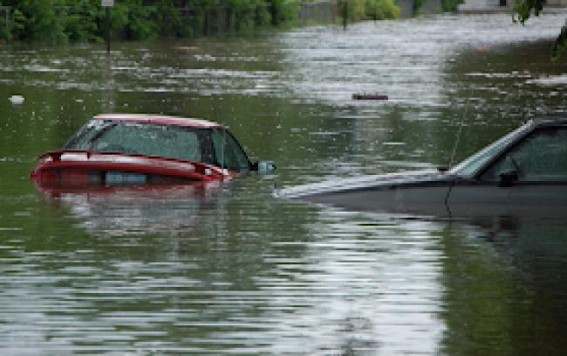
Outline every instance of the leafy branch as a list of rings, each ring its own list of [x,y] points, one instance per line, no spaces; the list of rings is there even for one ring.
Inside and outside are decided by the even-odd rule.
[[[542,11],[545,0],[515,0],[513,21],[521,23],[523,25],[531,16],[539,16]],[[554,42],[551,51],[551,59],[554,61],[558,60],[563,52],[567,50],[567,19],[565,23],[562,27],[559,35]]]

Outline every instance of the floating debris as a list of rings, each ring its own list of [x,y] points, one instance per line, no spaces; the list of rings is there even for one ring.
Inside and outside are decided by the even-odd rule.
[[[19,105],[23,104],[23,103],[25,99],[22,95],[12,95],[9,99],[10,102],[15,105]]]
[[[355,100],[388,100],[388,96],[383,94],[371,93],[357,93],[352,95],[352,99]]]

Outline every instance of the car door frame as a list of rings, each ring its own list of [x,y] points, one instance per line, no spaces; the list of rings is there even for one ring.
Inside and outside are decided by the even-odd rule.
[[[567,218],[567,209],[561,209],[567,206],[567,180],[527,180],[523,181],[514,179],[513,172],[502,172],[499,180],[484,180],[483,175],[506,157],[529,137],[544,129],[555,128],[562,130],[567,130],[567,125],[563,122],[536,125],[530,130],[519,136],[492,159],[477,171],[472,178],[457,178],[447,196],[447,208],[452,216],[490,216],[494,217],[503,216],[560,218]]]

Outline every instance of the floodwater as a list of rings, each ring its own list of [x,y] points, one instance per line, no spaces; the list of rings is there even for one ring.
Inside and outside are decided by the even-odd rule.
[[[0,46],[0,348],[3,354],[290,354],[313,355],[468,354],[557,354],[567,349],[567,222],[525,221],[498,215],[490,222],[401,219],[385,215],[364,214],[282,200],[272,195],[274,189],[327,179],[450,165],[485,145],[535,114],[567,110],[567,61],[549,62],[550,43],[564,22],[565,11],[532,20],[525,26],[512,23],[510,15],[440,16],[398,21],[354,24],[344,31],[339,27],[313,27],[264,35],[150,43],[113,43],[110,57],[100,44],[58,48]],[[160,190],[128,190],[110,194],[71,194],[54,197],[39,194],[27,177],[38,153],[58,147],[93,114],[112,111],[161,113],[208,118],[228,125],[254,158],[276,160],[278,173],[265,176],[252,175],[205,188],[176,187]],[[352,93],[378,93],[390,96],[388,101],[352,101]],[[23,94],[25,103],[13,106],[7,98]]]

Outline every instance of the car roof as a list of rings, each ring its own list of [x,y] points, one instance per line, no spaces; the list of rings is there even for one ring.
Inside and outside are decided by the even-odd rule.
[[[92,120],[116,121],[129,122],[148,123],[168,125],[181,126],[200,128],[222,128],[223,126],[217,123],[203,119],[187,118],[166,115],[144,114],[134,114],[113,113],[109,114],[101,114],[94,116]]]

